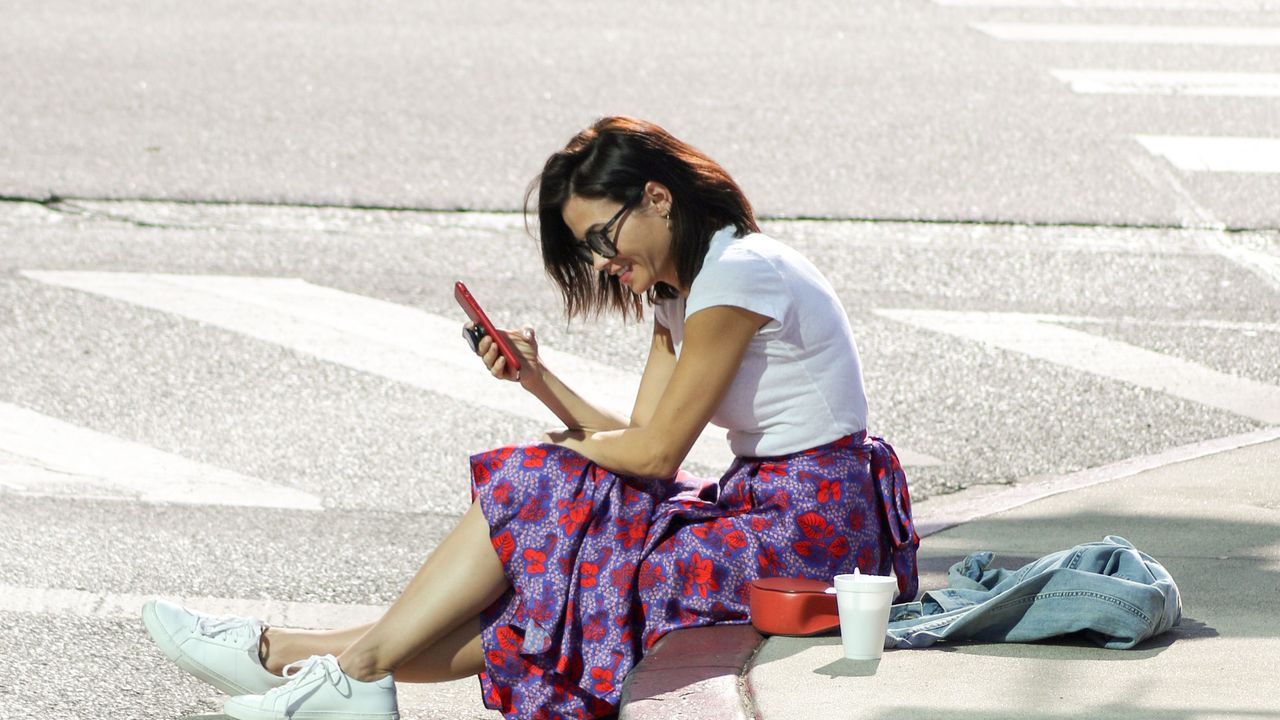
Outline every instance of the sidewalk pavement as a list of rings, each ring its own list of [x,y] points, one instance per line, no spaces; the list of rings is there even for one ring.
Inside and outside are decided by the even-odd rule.
[[[1021,718],[1280,718],[1280,624],[1269,616],[1270,600],[1280,594],[1280,441],[1280,432],[1270,428],[1246,439],[1250,444],[1185,460],[1088,480],[1094,483],[935,532],[921,541],[921,590],[946,586],[946,569],[972,551],[992,550],[995,566],[1016,568],[1045,554],[1118,534],[1165,565],[1179,586],[1184,607],[1181,625],[1130,650],[1105,650],[1086,641],[1068,640],[1030,644],[941,644],[927,649],[887,650],[880,662],[845,661],[838,636],[812,638],[770,637],[761,642],[750,626],[701,628],[669,634],[631,674],[624,692],[620,720],[851,718],[946,718],[950,720]],[[939,498],[916,505],[916,520],[927,531],[973,498]],[[999,493],[991,493],[991,506],[1001,507]]]

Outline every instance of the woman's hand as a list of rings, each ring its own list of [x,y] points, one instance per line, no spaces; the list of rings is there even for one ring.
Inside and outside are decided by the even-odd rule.
[[[512,370],[508,365],[506,359],[502,356],[497,344],[487,335],[478,342],[477,353],[491,374],[497,378],[520,383],[527,389],[542,381],[542,370],[538,354],[538,346],[534,329],[526,325],[519,331],[498,330],[506,335],[508,342],[519,357],[521,366],[519,371]],[[471,328],[473,324],[468,324],[463,327]]]

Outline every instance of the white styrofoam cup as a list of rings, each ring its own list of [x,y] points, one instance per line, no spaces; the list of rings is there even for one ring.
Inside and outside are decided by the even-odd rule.
[[[834,579],[841,633],[845,657],[851,659],[866,660],[879,659],[882,655],[891,603],[897,589],[896,577],[856,573],[836,575]]]

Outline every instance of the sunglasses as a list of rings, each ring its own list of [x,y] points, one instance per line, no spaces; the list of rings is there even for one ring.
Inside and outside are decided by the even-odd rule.
[[[614,240],[610,239],[609,234],[614,225],[618,223],[624,214],[632,207],[634,203],[630,202],[624,204],[614,216],[601,227],[589,229],[585,234],[585,243],[575,243],[575,248],[580,258],[587,263],[594,263],[593,253],[607,259],[617,256],[618,252]]]

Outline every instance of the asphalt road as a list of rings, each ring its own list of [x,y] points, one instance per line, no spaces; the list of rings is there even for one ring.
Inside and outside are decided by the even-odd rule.
[[[622,112],[655,120],[719,159],[741,182],[762,212],[768,215],[1247,228],[1280,228],[1280,151],[1269,145],[1270,173],[1183,171],[1139,144],[1138,136],[1277,139],[1280,6],[1271,0],[1106,0],[939,4],[922,0],[866,3],[812,2],[802,6],[777,2],[646,3],[643,7],[601,3],[393,2],[358,8],[342,2],[266,3],[226,0],[198,3],[20,1],[8,3],[0,34],[0,158],[0,195],[18,197],[151,198],[436,209],[514,209],[545,156],[598,116]],[[1178,83],[1156,94],[1077,94],[1054,70],[1270,73],[1263,96],[1195,95]],[[1213,42],[1112,42],[1087,32],[1094,43],[997,39],[979,24],[1007,23],[1252,28],[1269,36]]]
[[[464,279],[500,325],[534,323],[544,346],[630,374],[641,370],[648,328],[610,321],[566,324],[517,213],[520,197],[542,158],[593,117],[621,111],[655,119],[723,161],[770,220],[766,229],[809,255],[827,272],[852,318],[871,400],[871,430],[926,462],[907,467],[916,499],[970,486],[1034,480],[1275,425],[1280,405],[1280,182],[1273,173],[1186,171],[1144,148],[1136,135],[1274,137],[1277,97],[1078,94],[1049,70],[1076,69],[1276,73],[1280,54],[1274,46],[1011,42],[978,31],[975,22],[1280,26],[1271,1],[1095,0],[1086,8],[1069,8],[812,2],[801,15],[780,3],[619,6],[395,3],[357,10],[345,4],[11,2],[0,30],[0,322],[0,663],[0,717],[171,718],[217,711],[218,694],[173,670],[146,640],[134,615],[139,597],[167,594],[222,612],[274,603],[342,619],[387,604],[467,505],[467,453],[536,436],[549,425],[475,394],[486,379],[425,355],[465,351],[460,338],[430,335],[433,318],[460,322],[450,284]],[[406,718],[488,717],[470,680],[439,688],[405,689]],[[302,278],[297,297],[245,312],[242,296],[268,292],[277,278]],[[264,507],[254,488],[293,493],[322,509]],[[431,369],[418,372],[365,362],[381,348]],[[226,284],[222,301],[191,293],[198,283]],[[430,349],[398,336],[421,321]],[[154,499],[163,485],[190,489],[192,498]],[[352,205],[470,212],[364,211]]]
[[[217,710],[216,695],[169,667],[145,639],[127,607],[134,598],[163,595],[203,599],[204,607],[255,607],[253,601],[371,607],[388,603],[467,503],[467,453],[537,436],[547,425],[461,400],[447,379],[411,384],[269,340],[195,319],[171,296],[150,306],[60,284],[73,277],[147,287],[146,273],[260,280],[293,277],[351,298],[372,298],[428,316],[459,319],[449,282],[464,279],[502,325],[532,322],[545,346],[638,374],[648,329],[611,322],[565,324],[518,216],[140,203],[83,203],[52,208],[30,203],[0,203],[0,411],[16,408],[96,433],[107,443],[125,442],[262,483],[310,493],[324,510],[227,506],[226,500],[153,502],[105,468],[68,484],[22,484],[41,463],[30,459],[33,430],[10,423],[0,439],[0,618],[0,656],[12,666],[49,668],[35,682],[7,677],[0,684],[0,716],[161,718]],[[1268,426],[1280,383],[1280,278],[1222,255],[1222,243],[1280,259],[1274,236],[1193,231],[803,221],[770,223],[767,230],[800,248],[826,270],[847,308],[863,355],[873,432],[940,463],[907,468],[916,498],[978,483],[1006,483],[1054,475]],[[1036,326],[1080,330],[1084,336],[1150,352],[1147,386],[906,322],[888,311],[1028,313],[1057,317]],[[1158,358],[1182,360],[1260,394],[1253,404],[1229,411],[1186,396],[1194,390],[1162,367]],[[418,689],[406,699],[407,717],[484,717],[471,681],[440,690]],[[58,605],[48,591],[83,593],[73,606]],[[441,347],[467,351],[452,331]],[[337,338],[342,345],[366,343],[358,333]],[[477,382],[493,382],[473,365]]]

